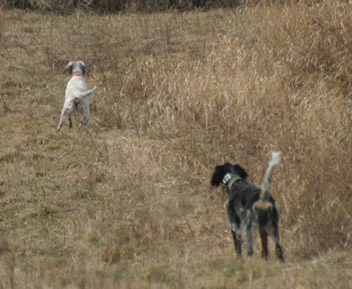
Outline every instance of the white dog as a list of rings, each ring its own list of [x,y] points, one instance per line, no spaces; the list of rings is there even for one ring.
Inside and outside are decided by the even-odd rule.
[[[65,71],[72,75],[72,76],[67,85],[65,92],[65,101],[63,106],[57,131],[61,129],[64,120],[67,118],[69,119],[69,127],[72,127],[71,113],[76,109],[81,115],[81,121],[85,128],[88,128],[88,122],[90,117],[89,96],[95,92],[96,88],[89,90],[86,82],[83,76],[86,74],[87,68],[83,61],[71,61],[67,66]]]

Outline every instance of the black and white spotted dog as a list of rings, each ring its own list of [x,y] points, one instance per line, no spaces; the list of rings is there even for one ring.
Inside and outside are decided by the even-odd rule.
[[[228,215],[232,228],[232,234],[237,255],[241,255],[241,236],[246,247],[248,257],[253,255],[251,232],[254,227],[258,227],[262,245],[262,257],[267,259],[268,255],[268,235],[272,237],[275,242],[276,250],[276,254],[279,260],[284,260],[281,246],[279,240],[278,215],[274,200],[270,194],[271,188],[271,184],[272,170],[279,162],[281,158],[281,152],[277,151],[273,151],[272,156],[267,169],[265,173],[263,182],[260,189],[246,181],[248,174],[240,165],[227,163],[223,165],[217,166],[211,180],[211,185],[218,187],[221,183],[224,194],[226,191],[228,195]]]

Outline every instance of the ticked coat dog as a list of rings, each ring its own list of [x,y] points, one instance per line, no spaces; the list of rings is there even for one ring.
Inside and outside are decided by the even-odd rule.
[[[95,92],[96,88],[95,86],[93,89],[88,90],[88,85],[84,78],[87,70],[87,67],[83,61],[70,61],[67,66],[65,71],[72,75],[70,80],[68,81],[65,92],[65,99],[61,114],[59,123],[57,128],[58,132],[61,128],[65,119],[68,118],[69,122],[69,127],[72,127],[72,122],[71,115],[76,109],[81,115],[81,122],[84,127],[88,129],[88,124],[90,117],[89,96]]]
[[[211,184],[217,187],[221,184],[224,193],[228,193],[228,206],[227,210],[229,219],[231,226],[235,249],[238,255],[241,255],[241,238],[246,246],[248,256],[252,256],[253,252],[252,245],[252,231],[256,226],[259,230],[262,246],[262,257],[267,259],[268,255],[268,236],[272,237],[275,243],[276,253],[279,260],[283,261],[284,259],[279,237],[278,214],[274,200],[270,193],[271,189],[271,184],[272,170],[279,162],[281,158],[281,152],[273,150],[271,159],[267,168],[261,188],[259,188],[247,182],[247,173],[240,165],[228,163],[216,167],[211,179]]]

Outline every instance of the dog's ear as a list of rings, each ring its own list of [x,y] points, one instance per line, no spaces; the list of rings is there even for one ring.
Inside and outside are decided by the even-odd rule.
[[[224,165],[220,165],[222,166],[216,166],[216,167],[211,179],[211,185],[217,187],[219,186],[225,174],[225,169]]]
[[[73,65],[73,61],[70,61],[66,67],[65,72],[70,73],[68,74],[72,74]]]
[[[83,75],[85,75],[86,74],[88,70],[87,67],[83,61],[79,61],[79,66],[81,70]]]
[[[247,172],[240,166],[241,165],[236,164],[235,163],[234,168],[237,173],[242,179],[246,179],[248,176]]]

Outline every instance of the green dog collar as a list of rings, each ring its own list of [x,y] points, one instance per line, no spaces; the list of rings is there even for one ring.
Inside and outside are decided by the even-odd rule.
[[[231,178],[235,177],[239,177],[237,176],[239,175],[233,172],[229,173],[225,174],[225,175],[222,180],[222,191],[224,195],[226,188],[227,184],[231,179]]]

